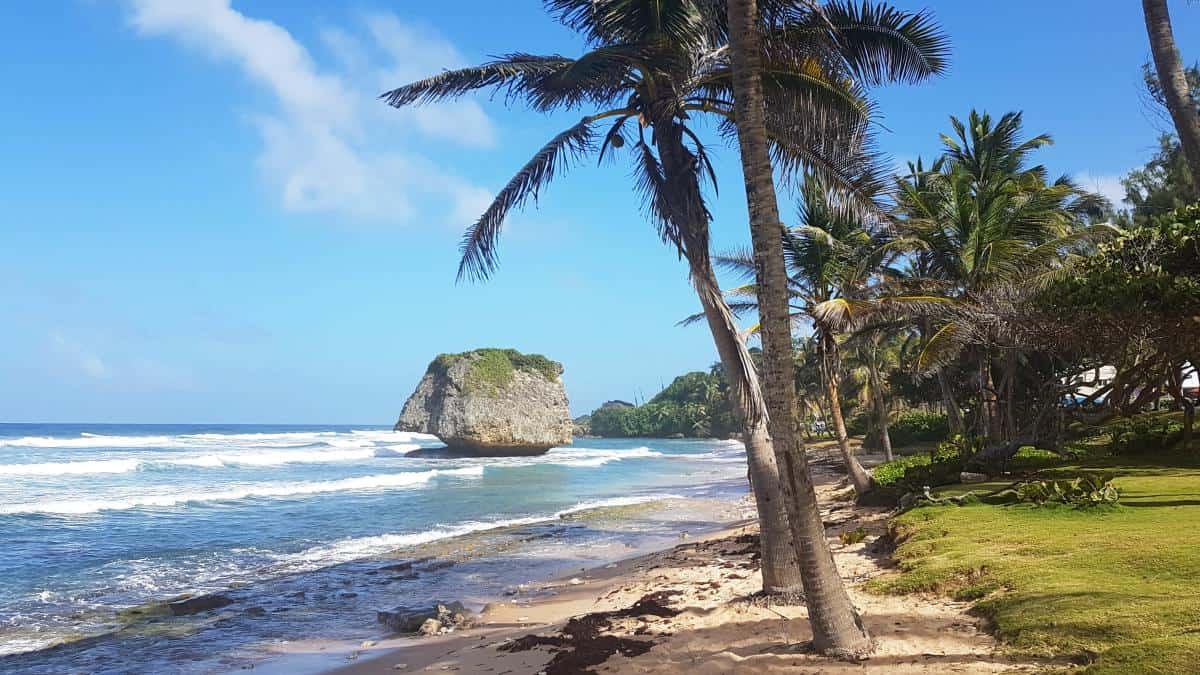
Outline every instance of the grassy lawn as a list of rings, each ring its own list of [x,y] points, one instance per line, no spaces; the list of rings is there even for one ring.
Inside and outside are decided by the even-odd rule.
[[[1086,468],[1117,472],[1122,504],[1088,509],[1054,506],[976,504],[915,508],[893,520],[900,574],[873,581],[874,589],[883,592],[937,592],[976,602],[975,611],[991,620],[1001,640],[1016,651],[1037,656],[1065,658],[1086,665],[1086,673],[1200,673],[1200,464],[1192,454],[1149,457],[1121,457],[1045,470],[1044,475],[1071,476]],[[994,483],[970,487],[999,489],[1008,483]],[[950,486],[943,493],[965,492],[961,486]]]

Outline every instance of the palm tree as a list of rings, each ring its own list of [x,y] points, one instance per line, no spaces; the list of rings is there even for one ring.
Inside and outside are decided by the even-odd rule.
[[[850,348],[849,356],[858,364],[852,373],[862,385],[860,392],[860,402],[873,410],[880,445],[887,461],[894,459],[889,429],[889,410],[886,399],[887,389],[883,373],[895,370],[899,365],[899,352],[894,341],[889,341],[890,333],[898,327],[893,323],[873,323],[851,334],[844,345]]]
[[[700,2],[639,0],[546,0],[547,9],[566,25],[584,36],[591,50],[578,58],[514,53],[480,66],[443,73],[383,94],[392,106],[453,98],[479,88],[495,88],[539,111],[587,108],[595,110],[552,139],[509,182],[463,238],[459,278],[486,278],[496,269],[498,237],[509,210],[522,205],[583,155],[593,153],[601,157],[628,147],[640,191],[659,234],[685,258],[743,422],[764,550],[764,587],[770,591],[797,591],[800,583],[776,461],[766,426],[767,414],[756,371],[717,284],[709,256],[709,214],[701,186],[716,178],[705,147],[692,127],[695,117],[711,115],[727,128],[735,115],[729,97],[732,78],[720,7]],[[776,108],[787,112],[772,116],[772,141],[784,162],[818,164],[833,180],[849,186],[864,161],[855,142],[830,147],[828,138],[862,139],[870,109],[859,88],[851,80],[822,73],[797,41],[811,31],[830,33],[838,27],[813,15],[792,21],[790,32],[774,35],[768,59],[773,68],[769,91]],[[888,58],[919,59],[924,25],[900,13],[884,13],[843,22],[849,30],[840,45],[856,62],[885,64]],[[596,128],[601,121],[612,122],[602,134]]]
[[[861,495],[872,490],[873,481],[850,450],[846,426],[840,404],[841,362],[836,335],[848,325],[849,317],[868,309],[867,287],[878,267],[883,263],[892,244],[883,237],[873,236],[857,219],[833,209],[826,201],[826,190],[819,181],[811,178],[802,186],[801,226],[783,231],[783,249],[786,265],[789,317],[794,325],[811,324],[818,357],[821,387],[841,454],[856,493]],[[717,257],[718,263],[744,277],[753,278],[756,274],[755,258],[749,251],[741,251]],[[735,313],[761,309],[755,299],[762,296],[758,284],[751,283],[731,290],[730,295],[738,300],[732,307]],[[761,324],[750,331],[761,330]]]
[[[755,0],[727,0],[733,65],[736,124],[747,196],[750,225],[758,283],[762,334],[765,398],[770,415],[769,429],[784,471],[789,497],[789,521],[796,541],[815,649],[822,652],[836,652],[856,656],[871,651],[871,640],[841,580],[827,542],[803,443],[795,424],[797,404],[792,372],[792,347],[788,301],[788,286],[779,234],[783,228],[778,211],[766,124],[758,9]]]
[[[701,186],[703,179],[716,179],[704,145],[691,127],[692,116],[723,110],[718,93],[729,75],[708,16],[692,3],[622,2],[615,0],[546,0],[546,8],[564,24],[584,36],[590,49],[578,58],[513,53],[477,67],[446,72],[385,93],[384,97],[393,107],[457,97],[480,88],[495,88],[539,111],[587,108],[596,110],[553,138],[517,173],[463,237],[459,278],[485,279],[496,269],[499,236],[508,212],[526,202],[584,154],[604,155],[629,147],[637,183],[660,237],[688,261],[691,283],[696,289],[742,421],[763,546],[763,584],[768,592],[795,592],[801,587],[775,458],[765,425],[766,413],[753,364],[719,291],[709,260],[709,216]],[[596,128],[601,121],[612,122],[602,134]],[[803,83],[806,91],[822,84]]]
[[[796,429],[797,400],[792,373],[789,291],[781,237],[784,228],[779,215],[773,173],[764,82],[763,36],[762,21],[757,0],[728,0],[727,12],[733,71],[733,86],[737,132],[746,192],[758,288],[764,359],[764,393],[771,416],[769,426],[791,493],[789,517],[799,553],[815,649],[828,654],[857,655],[871,651],[871,640],[842,584],[826,540],[802,441]],[[876,77],[886,73],[890,78],[916,80],[941,71],[944,46],[935,29],[929,27],[926,37],[935,42],[934,59],[892,61],[885,70],[881,61],[872,61]],[[836,47],[837,37],[812,32],[806,42],[812,53],[833,57],[816,61],[836,68],[842,51]],[[809,14],[820,15],[816,5],[805,3],[796,10]],[[769,27],[775,18],[768,12],[766,17]],[[764,0],[764,5],[769,11],[772,0]]]
[[[1185,71],[1174,38],[1168,7],[1166,0],[1142,0],[1146,26],[1159,83],[1163,98],[1179,136],[1181,145],[1189,166],[1194,185],[1200,186],[1200,114],[1197,110],[1197,102],[1192,98]]]
[[[843,372],[838,335],[853,328],[869,332],[880,329],[880,322],[893,315],[914,315],[945,303],[941,297],[901,292],[882,282],[896,272],[889,267],[895,257],[915,242],[892,236],[886,228],[867,229],[862,220],[835,208],[828,198],[828,191],[819,180],[810,177],[801,188],[800,226],[784,230],[782,238],[789,288],[789,311],[793,326],[811,326],[818,359],[821,386],[839,448],[856,493],[862,495],[873,489],[873,480],[851,451],[840,399]],[[758,308],[759,287],[752,283],[730,289],[731,307],[736,316]],[[756,275],[754,256],[746,250],[716,257],[718,264],[748,279]],[[875,372],[873,390],[882,394],[880,374]],[[879,415],[885,408],[882,400],[871,403]],[[876,352],[872,363],[877,371],[880,354]],[[699,314],[684,320],[697,321]]]
[[[1005,385],[1010,387],[1020,345],[1003,340],[997,321],[975,321],[971,318],[984,316],[981,303],[1007,285],[1031,287],[1058,275],[1077,250],[1113,231],[1106,225],[1088,226],[1089,219],[1103,213],[1105,199],[1082,190],[1065,176],[1050,183],[1044,166],[1028,166],[1031,152],[1052,142],[1049,136],[1041,135],[1022,141],[1021,113],[1008,113],[994,123],[989,115],[972,111],[966,124],[951,116],[954,137],[943,135],[944,156],[926,173],[917,164],[899,182],[898,209],[901,229],[920,244],[915,255],[928,277],[924,280],[952,301],[932,329],[917,364],[920,369],[934,369],[945,365],[967,350],[974,364],[978,401],[975,431],[993,438],[1010,436],[1014,420],[1001,414],[1001,396],[993,374],[994,349],[1004,348]]]

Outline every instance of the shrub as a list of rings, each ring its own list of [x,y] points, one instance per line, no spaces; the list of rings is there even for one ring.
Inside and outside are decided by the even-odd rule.
[[[1176,445],[1182,438],[1183,426],[1180,422],[1167,416],[1157,415],[1140,415],[1114,422],[1109,425],[1110,436],[1109,451],[1116,455],[1127,455],[1164,450]]]
[[[850,412],[845,418],[845,422],[848,435],[855,436],[866,436],[868,441],[871,440],[871,436],[877,435],[876,425],[873,422],[871,412],[865,408],[859,407]]]
[[[1119,500],[1119,491],[1113,484],[1113,476],[1108,474],[1086,474],[1071,480],[1040,480],[1023,482],[1015,488],[1016,497],[1019,502],[1041,505],[1048,503],[1057,503],[1083,507],[1116,504]]]
[[[539,374],[549,381],[554,382],[558,378],[561,371],[561,365],[539,354],[524,354],[513,349],[484,348],[462,353],[438,355],[430,364],[427,371],[444,373],[457,362],[465,358],[471,358],[469,370],[466,374],[465,386],[469,389],[492,391],[504,388],[511,382],[516,370]]]
[[[902,495],[907,492],[919,492],[926,486],[930,487],[958,482],[960,474],[967,460],[982,448],[982,440],[957,435],[941,443],[931,452],[905,456],[878,466],[873,471],[874,480],[881,488],[890,488]]]
[[[900,447],[921,442],[938,441],[947,438],[949,431],[947,416],[941,413],[918,411],[909,411],[899,415],[897,419],[889,425],[890,436],[893,446]]]
[[[1030,446],[1022,446],[1007,462],[1008,469],[1014,471],[1024,471],[1035,470],[1057,465],[1063,462],[1064,456],[1054,452]]]

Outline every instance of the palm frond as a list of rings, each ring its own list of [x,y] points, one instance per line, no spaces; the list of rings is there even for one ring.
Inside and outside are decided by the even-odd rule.
[[[385,92],[381,97],[389,105],[399,108],[410,104],[434,102],[455,98],[480,88],[497,87],[506,89],[510,95],[528,93],[536,89],[538,84],[546,78],[566,71],[574,64],[574,60],[560,55],[543,56],[514,52],[482,65],[449,71]]]
[[[532,196],[535,200],[538,194],[555,176],[568,168],[571,162],[593,148],[593,118],[587,116],[574,126],[557,135],[531,158],[497,195],[478,221],[465,232],[460,247],[461,257],[457,275],[459,282],[466,278],[481,280],[489,278],[497,264],[497,246],[501,228],[510,210],[521,206]]]
[[[948,38],[928,11],[913,13],[901,11],[884,3],[874,4],[849,0],[836,0],[825,5],[823,13],[835,31],[835,40],[846,62],[859,79],[874,84],[893,82],[916,82],[946,72],[950,50]]]
[[[637,155],[633,163],[637,189],[642,196],[644,207],[655,226],[663,242],[673,244],[682,256],[684,246],[681,232],[675,217],[670,198],[667,178],[662,165],[648,143],[639,141],[636,147]]]
[[[703,4],[690,0],[544,0],[545,8],[564,25],[583,35],[590,44],[649,42],[656,38],[691,47],[702,45],[710,40],[714,29]]]
[[[917,372],[929,372],[937,369],[953,360],[962,349],[962,332],[957,324],[952,322],[944,325],[930,338],[922,348],[916,360],[915,365]]]
[[[737,274],[745,279],[754,279],[756,275],[756,266],[752,251],[748,248],[741,248],[732,251],[714,256],[713,261],[718,267]]]

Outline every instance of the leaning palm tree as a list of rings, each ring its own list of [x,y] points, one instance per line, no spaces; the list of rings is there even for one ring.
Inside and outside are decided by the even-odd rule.
[[[769,427],[792,492],[790,519],[799,550],[815,650],[849,656],[870,652],[872,642],[842,583],[826,541],[803,445],[795,424],[796,394],[792,373],[789,291],[781,237],[783,226],[779,215],[772,165],[764,83],[767,78],[763,54],[763,20],[757,0],[728,0],[727,15],[732,56],[734,105],[757,278],[764,353],[765,397],[771,415]],[[937,49],[925,53],[923,58],[882,62],[875,59],[863,75],[916,81],[941,71],[944,44],[934,28],[926,28],[925,37],[936,42]],[[816,61],[836,67],[847,62],[839,58],[836,33],[831,39],[813,31],[805,42],[811,53],[833,57]],[[805,2],[799,13],[820,15],[820,8]],[[869,6],[864,4],[862,15],[869,15]],[[773,0],[762,0],[769,11]]]
[[[479,88],[494,88],[538,111],[587,108],[590,114],[552,139],[509,182],[463,238],[459,278],[485,279],[496,269],[499,236],[508,212],[524,204],[583,155],[627,152],[648,212],[662,239],[684,257],[742,418],[764,547],[764,588],[770,591],[797,591],[800,585],[784,495],[766,424],[768,417],[756,371],[717,284],[709,256],[709,215],[702,185],[715,181],[715,172],[693,121],[709,115],[728,128],[735,116],[730,99],[732,77],[719,3],[637,0],[546,0],[547,10],[586,39],[590,51],[577,58],[514,53],[477,67],[446,72],[384,94],[391,106],[454,98]],[[795,165],[814,164],[833,182],[855,190],[870,156],[862,151],[871,109],[860,88],[850,79],[821,71],[799,41],[809,32],[842,36],[838,44],[855,63],[886,63],[889,58],[912,59],[912,51],[924,48],[921,23],[912,24],[904,14],[890,13],[839,23],[836,11],[829,20],[813,15],[791,24],[792,32],[775,34],[768,58],[774,69],[769,90],[777,114],[772,115],[772,143],[780,156]]]

